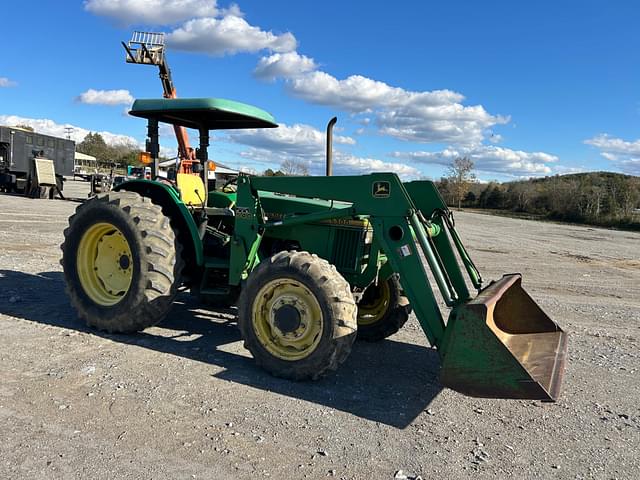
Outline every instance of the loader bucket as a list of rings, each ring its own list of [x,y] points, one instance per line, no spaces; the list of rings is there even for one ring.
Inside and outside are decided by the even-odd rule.
[[[442,346],[443,358],[440,381],[443,385],[470,396],[494,398],[529,399],[555,401],[558,397],[565,364],[567,345],[567,335],[541,309],[521,286],[521,274],[511,274],[490,285],[479,293],[477,297],[453,310],[446,328]]]

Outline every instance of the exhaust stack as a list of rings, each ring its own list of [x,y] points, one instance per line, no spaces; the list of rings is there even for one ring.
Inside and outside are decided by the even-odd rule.
[[[337,121],[337,117],[333,117],[328,123],[327,128],[326,153],[326,176],[332,176],[332,146],[333,128]]]

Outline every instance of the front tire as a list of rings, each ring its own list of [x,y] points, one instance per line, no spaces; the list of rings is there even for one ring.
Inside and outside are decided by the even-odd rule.
[[[80,318],[86,321],[88,325],[104,331],[125,333],[139,331],[158,323],[166,316],[176,295],[183,263],[180,254],[180,248],[168,217],[163,215],[161,207],[153,204],[151,200],[136,193],[123,191],[99,195],[79,206],[69,220],[69,226],[64,232],[65,240],[61,247],[63,254],[62,260],[68,295]]]
[[[276,376],[295,380],[316,379],[336,369],[349,355],[357,332],[356,306],[348,283],[333,266],[323,259],[304,251],[283,251],[261,262],[249,276],[239,300],[238,322],[246,348],[250,351],[258,365]]]

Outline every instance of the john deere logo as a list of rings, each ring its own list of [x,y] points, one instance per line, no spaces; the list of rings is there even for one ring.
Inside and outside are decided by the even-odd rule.
[[[388,181],[379,181],[373,183],[372,189],[372,193],[373,197],[378,198],[384,198],[389,197],[390,193],[390,185]]]

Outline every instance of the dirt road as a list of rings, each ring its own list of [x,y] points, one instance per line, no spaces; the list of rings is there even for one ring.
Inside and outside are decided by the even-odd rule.
[[[399,334],[379,344],[357,343],[349,359],[336,375],[314,383],[297,383],[276,379],[255,367],[240,341],[232,310],[217,312],[202,311],[188,294],[181,295],[167,322],[137,335],[109,335],[89,330],[77,320],[64,293],[59,247],[67,217],[75,209],[75,203],[0,196],[0,478],[129,478],[133,479],[324,478],[366,479],[405,478],[639,478],[640,451],[640,234],[461,213],[456,215],[458,229],[486,278],[496,278],[507,272],[523,272],[525,287],[550,315],[571,333],[563,396],[555,405],[528,401],[477,400],[441,388],[437,382],[438,361],[413,318]]]

